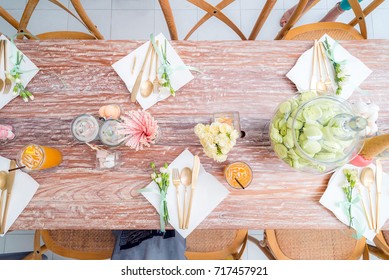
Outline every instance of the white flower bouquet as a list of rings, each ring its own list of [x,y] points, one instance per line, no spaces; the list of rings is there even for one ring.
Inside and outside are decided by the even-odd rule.
[[[231,125],[225,123],[213,122],[211,125],[197,124],[194,129],[195,134],[198,136],[203,147],[204,153],[209,157],[213,159],[218,162],[223,162],[227,159],[227,155],[235,145],[236,141],[239,136],[238,131],[234,129]]]

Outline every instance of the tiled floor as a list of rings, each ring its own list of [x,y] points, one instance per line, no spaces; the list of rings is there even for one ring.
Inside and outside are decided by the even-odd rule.
[[[88,14],[102,33],[106,39],[136,39],[143,40],[148,39],[149,34],[162,32],[168,35],[166,24],[157,0],[83,0],[82,2]],[[29,30],[33,33],[38,33],[56,30],[84,30],[82,25],[47,0],[41,0],[29,24]],[[265,1],[266,0],[237,0],[229,6],[224,11],[235,23],[247,37]],[[189,3],[183,0],[170,0],[178,28],[179,38],[183,37],[204,13]],[[212,18],[191,36],[191,40],[232,40],[239,39],[237,35],[216,19]],[[389,1],[385,1],[382,5],[367,18],[368,32],[369,38],[382,39],[389,39],[388,19],[389,9]],[[15,231],[0,239],[0,253],[31,251],[33,247],[33,231]],[[259,40],[272,40],[280,30],[279,21],[285,10],[298,0],[279,0],[259,36]],[[297,25],[314,22],[321,19],[325,14],[338,0],[321,0],[315,8],[303,17]],[[0,0],[0,5],[8,11],[17,19],[21,17],[26,0]],[[249,242],[242,259],[267,259],[260,250],[253,244]],[[14,34],[15,30],[0,18],[0,31],[10,36]],[[338,20],[346,22],[353,16],[351,11],[341,16]],[[261,240],[263,236],[263,231],[249,231],[251,235]],[[49,252],[48,259],[63,259]],[[221,0],[209,0],[213,4],[217,4]],[[366,0],[362,3],[365,7],[370,1]],[[62,0],[64,4],[69,5],[69,0]]]

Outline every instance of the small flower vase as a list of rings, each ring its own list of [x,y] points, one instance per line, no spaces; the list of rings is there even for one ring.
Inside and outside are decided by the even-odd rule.
[[[225,123],[231,125],[234,129],[238,131],[239,135],[239,139],[240,138],[244,137],[244,133],[245,132],[241,131],[240,123],[240,119],[239,112],[237,111],[232,111],[230,112],[222,112],[214,113],[213,116],[213,120],[214,122]]]

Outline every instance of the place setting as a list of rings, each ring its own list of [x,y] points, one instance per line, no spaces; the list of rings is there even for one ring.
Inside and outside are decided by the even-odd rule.
[[[5,36],[1,34],[0,39],[0,110],[11,101],[19,95],[25,102],[35,99],[32,93],[26,89],[28,84],[38,72],[39,70],[35,64],[16,47],[14,43]]]
[[[150,40],[112,65],[113,68],[124,82],[129,90],[131,102],[138,102],[141,107],[146,110],[158,102],[175,95],[176,91],[191,81],[194,77],[190,70],[198,71],[198,70],[185,64],[163,34],[162,33],[155,36],[152,34]]]

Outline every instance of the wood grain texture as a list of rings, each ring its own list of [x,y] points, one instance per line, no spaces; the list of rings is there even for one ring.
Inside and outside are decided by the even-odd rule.
[[[95,170],[95,154],[88,147],[73,140],[70,131],[70,125],[73,118],[82,113],[97,114],[100,106],[115,103],[120,104],[124,110],[138,109],[139,105],[131,104],[129,93],[124,84],[114,71],[111,65],[142,44],[136,41],[17,41],[17,45],[41,70],[27,87],[35,95],[35,100],[26,104],[19,98],[15,99],[0,111],[0,122],[14,125],[17,135],[13,142],[0,146],[0,155],[13,159],[21,147],[31,142],[60,148],[65,158],[60,168],[30,173],[41,184],[36,194],[11,228],[15,230],[40,229],[154,229],[159,227],[159,218],[154,208],[141,196],[133,196],[131,190],[146,186],[149,182],[149,163],[154,160],[158,166],[165,162],[170,162],[186,148],[199,155],[206,170],[218,178],[232,193],[200,224],[199,228],[236,228],[262,229],[287,228],[346,228],[332,213],[325,209],[319,202],[328,181],[329,175],[318,177],[296,172],[281,162],[272,151],[268,139],[262,133],[265,125],[280,102],[295,94],[296,88],[285,76],[302,53],[312,46],[312,42],[267,41],[171,42],[186,64],[202,69],[202,74],[194,73],[195,79],[170,98],[149,109],[150,113],[159,121],[162,131],[162,137],[158,143],[142,151],[136,152],[126,147],[116,148],[121,153],[122,163],[115,171],[106,172]],[[351,99],[376,102],[380,107],[378,126],[382,132],[389,133],[389,40],[368,40],[356,42],[342,42],[343,46],[374,71],[360,87],[370,94],[355,93]],[[214,162],[205,156],[192,130],[196,123],[210,121],[213,112],[240,111],[242,129],[247,134],[231,152],[227,162],[222,164]],[[254,175],[253,183],[245,190],[230,189],[222,177],[222,169],[228,162],[244,160],[252,167]],[[383,227],[389,229],[389,221]]]

